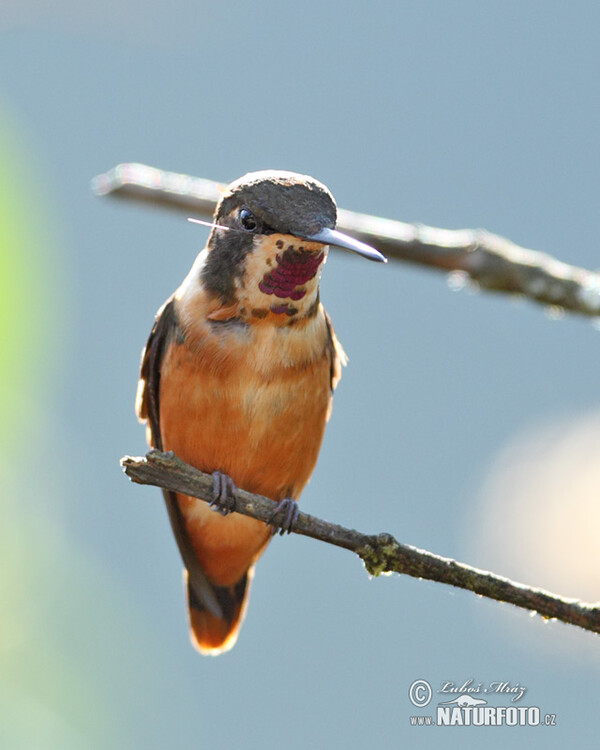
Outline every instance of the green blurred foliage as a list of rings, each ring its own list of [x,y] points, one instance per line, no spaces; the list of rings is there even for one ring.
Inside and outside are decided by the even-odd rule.
[[[0,426],[0,663],[0,748],[60,750],[87,748],[128,748],[140,745],[138,735],[147,731],[146,700],[160,706],[161,684],[153,671],[158,663],[161,677],[179,684],[172,664],[149,617],[129,590],[123,589],[116,570],[101,564],[67,524],[71,509],[81,503],[82,484],[70,470],[71,464],[88,460],[90,456],[64,425],[57,397],[68,366],[71,343],[70,310],[76,290],[71,285],[61,223],[61,206],[52,204],[52,187],[46,184],[47,166],[36,160],[35,141],[22,126],[16,127],[0,104]]]
[[[83,588],[89,563],[79,557],[76,561],[53,512],[59,484],[51,457],[39,449],[47,440],[51,411],[53,374],[62,316],[58,260],[50,220],[45,209],[36,172],[25,156],[28,152],[6,115],[0,113],[0,407],[1,418],[0,469],[2,492],[0,507],[0,600],[2,604],[0,623],[0,746],[10,748],[78,748],[90,745],[91,738],[109,740],[103,727],[108,725],[95,690],[87,684],[85,672],[60,642],[61,623],[57,601],[71,570],[77,570],[76,582]]]
[[[38,236],[37,230],[44,222],[44,208],[25,155],[8,116],[0,111],[0,393],[0,408],[2,416],[1,447],[10,449],[27,428],[30,402],[35,399],[41,382],[41,362],[47,375],[52,366],[50,355],[60,313],[57,306],[48,304],[55,282],[47,261],[50,255],[50,232]]]
[[[70,343],[69,310],[71,289],[60,226],[60,206],[53,206],[44,187],[45,166],[34,161],[35,145],[22,128],[12,127],[0,106],[0,426],[0,607],[0,748],[62,750],[89,748],[126,748],[139,746],[139,738],[132,736],[129,726],[146,727],[145,699],[158,703],[161,686],[152,670],[158,662],[162,678],[175,680],[174,667],[161,648],[151,620],[128,590],[123,589],[114,570],[105,567],[77,538],[66,522],[71,507],[80,502],[81,485],[68,470],[73,460],[81,446],[66,431],[57,404],[56,385],[60,385]]]

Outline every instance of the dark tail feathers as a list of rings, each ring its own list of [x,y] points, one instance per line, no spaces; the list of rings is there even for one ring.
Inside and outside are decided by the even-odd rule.
[[[223,617],[219,618],[209,612],[201,603],[192,589],[189,585],[187,571],[183,571],[187,594],[188,612],[191,642],[204,655],[218,655],[232,648],[237,640],[238,634],[245,613],[253,570],[252,566],[233,586],[214,587],[214,592],[223,613]]]

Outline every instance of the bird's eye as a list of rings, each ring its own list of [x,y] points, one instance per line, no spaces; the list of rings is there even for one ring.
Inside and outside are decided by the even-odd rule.
[[[244,208],[239,211],[239,220],[242,227],[246,230],[250,232],[256,231],[258,227],[258,222],[256,218],[249,209]]]

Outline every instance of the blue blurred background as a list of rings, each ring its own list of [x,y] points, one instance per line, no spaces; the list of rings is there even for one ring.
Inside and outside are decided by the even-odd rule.
[[[589,746],[595,734],[600,644],[596,636],[437,584],[396,577],[369,579],[354,556],[304,538],[276,539],[259,564],[246,620],[236,649],[218,659],[200,658],[189,645],[183,605],[181,567],[158,490],[130,485],[118,467],[121,454],[145,452],[144,433],[132,413],[139,355],[157,308],[184,276],[207,234],[177,214],[93,196],[89,179],[125,160],[229,182],[250,169],[281,168],[310,173],[328,185],[343,208],[446,227],[483,227],[582,267],[598,266],[600,10],[596,3],[433,1],[349,3],[183,2],[155,5],[129,0],[90,4],[59,0],[46,10],[33,0],[5,0],[0,15],[0,393],[2,416],[0,745],[12,748],[318,747],[461,747],[471,740],[495,747]],[[471,290],[452,292],[441,274],[395,263],[382,267],[334,252],[325,269],[321,294],[350,360],[339,388],[317,468],[301,502],[309,512],[370,532],[389,531],[403,541],[572,596],[600,599],[600,401],[598,391],[598,332],[589,321]],[[433,684],[506,680],[529,689],[522,702],[558,716],[555,728],[412,728],[408,688],[419,677]]]

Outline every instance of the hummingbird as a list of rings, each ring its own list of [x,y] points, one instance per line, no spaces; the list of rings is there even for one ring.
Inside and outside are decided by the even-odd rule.
[[[201,654],[217,655],[234,647],[246,608],[255,564],[275,532],[290,533],[298,514],[297,501],[315,466],[332,400],[346,358],[319,297],[319,279],[331,244],[378,262],[387,260],[375,249],[335,229],[337,215],[336,204],[327,187],[310,176],[278,170],[251,172],[228,185],[218,202],[208,240],[176,292],[160,307],[142,356],[136,403],[137,417],[145,424],[149,446],[171,452],[201,471],[213,474],[213,502],[209,505],[198,499],[163,489],[172,530],[182,557],[191,642]],[[267,524],[234,512],[236,487],[271,498],[277,505]]]

